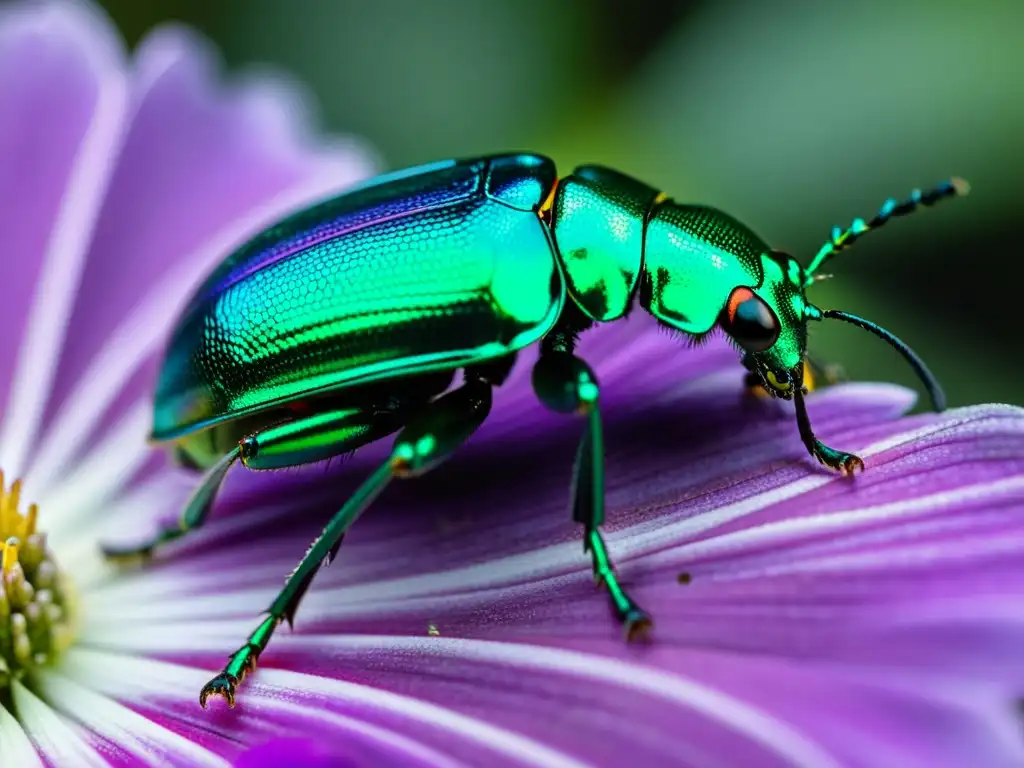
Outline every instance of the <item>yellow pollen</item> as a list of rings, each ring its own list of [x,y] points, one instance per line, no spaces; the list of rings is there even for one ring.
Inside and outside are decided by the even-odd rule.
[[[8,486],[0,471],[0,693],[32,669],[55,661],[73,641],[78,620],[72,586],[58,567],[48,546],[46,536],[37,530],[39,510],[37,504],[29,504],[25,513],[21,514],[22,483],[17,479]]]

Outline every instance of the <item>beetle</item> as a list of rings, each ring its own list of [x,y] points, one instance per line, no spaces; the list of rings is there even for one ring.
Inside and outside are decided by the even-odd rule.
[[[579,414],[584,420],[570,495],[572,518],[583,527],[584,550],[629,640],[646,632],[652,620],[619,583],[602,535],[604,455],[598,377],[573,351],[579,334],[597,324],[617,321],[638,305],[666,327],[698,338],[720,328],[739,347],[748,378],[776,397],[794,401],[799,433],[811,456],[846,475],[864,467],[860,457],[824,445],[813,433],[804,402],[807,323],[828,318],[849,322],[882,338],[906,358],[924,382],[936,411],[945,407],[941,388],[920,358],[893,334],[855,315],[815,307],[805,298],[819,268],[866,232],[919,208],[968,190],[958,178],[902,201],[888,200],[873,219],[835,230],[807,267],[768,245],[745,225],[713,207],[679,203],[644,183],[604,166],[585,165],[560,178],[551,159],[532,153],[510,153],[424,165],[388,175],[288,216],[236,249],[197,287],[172,332],[155,389],[152,441],[168,445],[179,464],[205,473],[178,521],[136,547],[105,549],[110,558],[148,557],[159,547],[203,525],[229,468],[237,462],[252,470],[270,470],[330,459],[398,432],[389,456],[337,512],[288,578],[264,619],[199,695],[204,708],[210,696],[223,696],[234,707],[236,690],[284,619],[290,623],[319,566],[335,557],[348,528],[393,479],[421,475],[449,457],[483,422],[491,407],[493,387],[503,384],[520,350],[539,341],[540,351],[531,383],[540,402],[554,412]]]

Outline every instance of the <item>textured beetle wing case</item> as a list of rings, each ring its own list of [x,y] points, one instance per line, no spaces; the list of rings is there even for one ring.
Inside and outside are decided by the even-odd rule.
[[[535,212],[555,182],[554,166],[545,158],[527,154],[434,164],[398,173],[293,215],[242,246],[210,275],[190,301],[170,341],[157,389],[153,438],[172,439],[197,428],[265,409],[282,402],[355,384],[423,371],[451,368],[503,355],[536,341],[552,326],[561,308],[564,290],[548,232]]]

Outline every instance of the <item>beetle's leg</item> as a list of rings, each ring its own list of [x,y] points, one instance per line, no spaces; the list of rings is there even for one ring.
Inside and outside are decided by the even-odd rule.
[[[163,528],[148,541],[139,545],[123,547],[105,545],[101,547],[103,555],[112,560],[119,561],[149,558],[158,546],[171,542],[202,526],[206,520],[212,507],[218,491],[229,469],[241,456],[241,445],[228,452],[209,469],[203,479],[190,498],[176,524]]]
[[[816,438],[811,426],[804,399],[804,391],[800,377],[800,369],[797,367],[794,384],[794,400],[799,432],[804,445],[814,458],[827,467],[838,470],[845,476],[852,475],[858,470],[864,470],[864,462],[858,456],[831,448]]]
[[[604,452],[597,380],[589,366],[568,349],[554,349],[544,348],[533,370],[533,385],[538,397],[544,405],[554,411],[566,413],[575,412],[585,416],[587,420],[577,453],[574,470],[572,497],[573,519],[585,527],[584,551],[590,553],[595,581],[607,588],[617,619],[623,624],[628,639],[633,639],[651,627],[651,619],[619,584],[600,530],[604,517]]]
[[[130,547],[104,547],[103,552],[108,558],[119,560],[150,557],[157,547],[175,540],[201,527],[206,522],[220,487],[230,467],[238,460],[247,468],[257,470],[274,469],[319,461],[347,452],[392,432],[397,428],[393,415],[386,412],[375,415],[362,409],[353,408],[326,411],[265,428],[243,439],[210,469],[190,499],[177,523],[162,529],[145,543]]]
[[[255,668],[259,656],[267,646],[277,626],[285,619],[291,625],[300,602],[321,565],[335,552],[347,530],[388,484],[393,477],[405,478],[422,474],[448,458],[482,423],[491,407],[491,385],[480,378],[468,378],[465,384],[428,404],[397,437],[390,457],[366,480],[333,518],[311,546],[269,608],[268,615],[248,638],[242,647],[229,657],[229,662],[218,676],[205,685],[200,694],[200,704],[205,707],[209,696],[220,695],[226,698],[230,706],[234,705],[235,691],[247,673]]]

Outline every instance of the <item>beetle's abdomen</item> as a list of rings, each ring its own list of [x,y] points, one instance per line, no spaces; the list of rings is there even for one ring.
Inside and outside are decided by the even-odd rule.
[[[544,158],[519,155],[434,165],[393,176],[300,213],[264,233],[230,256],[197,292],[173,335],[157,390],[154,437],[166,440],[200,427],[324,391],[400,375],[454,367],[507,354],[540,338],[558,318],[564,291],[547,232],[536,211],[555,182],[554,166]]]
[[[640,274],[643,254],[645,221],[658,194],[657,190],[618,172],[598,166],[582,166],[560,183],[552,209],[552,230],[564,265],[568,292],[584,312],[594,321],[607,322],[622,317],[628,311]]]

